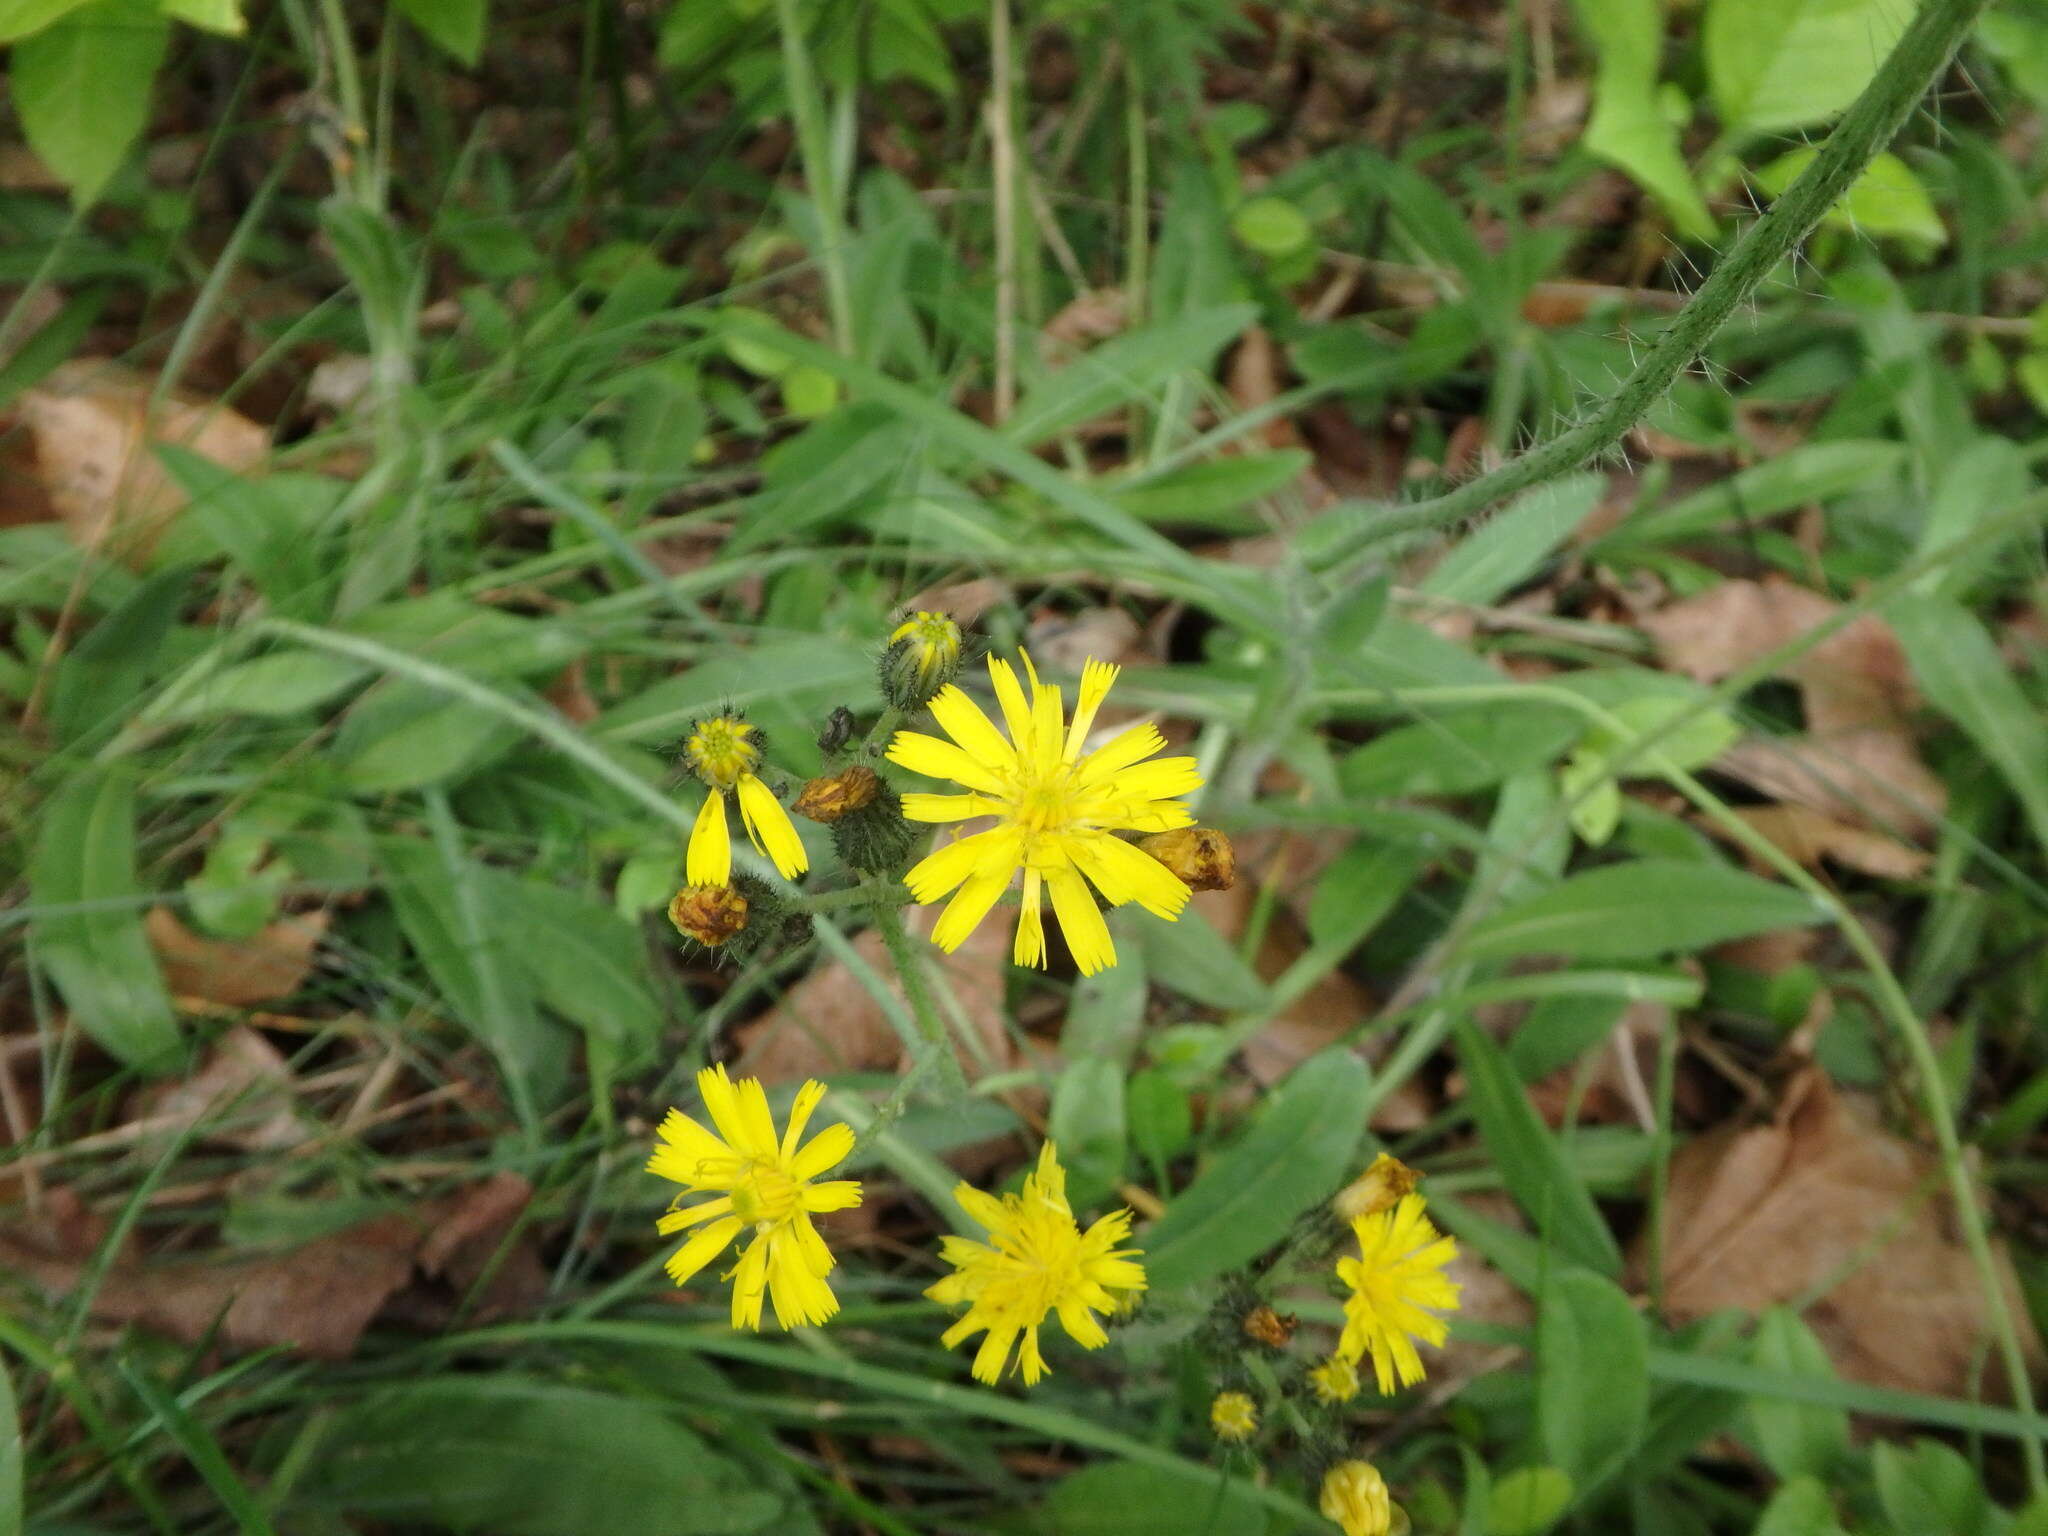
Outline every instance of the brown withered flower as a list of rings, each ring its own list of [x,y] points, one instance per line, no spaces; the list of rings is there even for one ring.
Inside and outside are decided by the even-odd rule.
[[[714,948],[736,937],[746,928],[749,908],[748,898],[731,886],[699,885],[682,888],[673,897],[668,909],[671,922],[685,936],[705,946]]]
[[[1256,1342],[1276,1350],[1284,1349],[1292,1338],[1299,1321],[1296,1315],[1279,1313],[1269,1305],[1258,1305],[1244,1315],[1241,1326],[1245,1335]]]
[[[1339,1216],[1346,1220],[1378,1214],[1390,1209],[1416,1190],[1421,1178],[1419,1172],[1382,1151],[1362,1175],[1344,1188],[1333,1198],[1332,1205]]]
[[[871,804],[880,792],[880,780],[874,769],[861,765],[853,765],[836,774],[811,779],[803,787],[791,807],[797,814],[823,824],[835,823],[847,815]]]
[[[1225,890],[1233,886],[1235,875],[1234,852],[1228,836],[1215,828],[1187,827],[1150,835],[1140,840],[1138,846],[1194,891]]]

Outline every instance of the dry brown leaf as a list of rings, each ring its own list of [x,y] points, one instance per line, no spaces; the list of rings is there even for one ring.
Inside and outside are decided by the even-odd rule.
[[[1048,361],[1056,360],[1073,348],[1081,347],[1119,335],[1128,323],[1128,300],[1120,288],[1094,290],[1077,296],[1051,317],[1043,329],[1040,341],[1040,356]]]
[[[309,1133],[294,1111],[295,1085],[285,1057],[257,1031],[238,1025],[218,1038],[198,1071],[181,1080],[151,1088],[136,1097],[135,1114],[165,1132],[197,1126],[204,1140],[252,1151],[281,1150],[301,1144]]]
[[[173,995],[229,1007],[243,1007],[284,998],[297,990],[312,968],[314,956],[330,920],[325,910],[280,918],[246,940],[213,939],[191,932],[167,906],[152,907],[143,926],[164,970],[166,984]]]
[[[1863,613],[1790,664],[1782,673],[1801,690],[1807,726],[1804,737],[1739,743],[1715,765],[1780,798],[1811,806],[1840,821],[1869,826],[1874,819],[1910,835],[1926,831],[1946,808],[1946,786],[1921,763],[1905,713],[1913,699],[1910,667],[1895,636],[1877,616]],[[1780,578],[1761,581],[1730,580],[1640,620],[1670,667],[1702,682],[1717,683],[1834,617],[1840,605]]]
[[[108,545],[110,551],[133,561],[142,560],[187,498],[150,449],[152,441],[183,446],[233,471],[254,470],[269,451],[266,429],[235,411],[178,391],[164,401],[153,424],[147,417],[154,382],[147,374],[107,359],[79,358],[62,364],[15,402],[12,413],[27,430],[37,477],[75,542],[88,546]]]
[[[1752,1313],[1819,1295],[1803,1314],[1844,1376],[1867,1384],[1952,1397],[1976,1397],[1975,1376],[1988,1344],[1984,1300],[1971,1258],[1955,1231],[1942,1172],[1930,1152],[1886,1132],[1837,1092],[1818,1069],[1810,1067],[1789,1085],[1773,1123],[1754,1129],[1727,1128],[1696,1139],[1674,1157],[1667,1197],[1668,1233],[1664,1278],[1666,1307],[1676,1321],[1689,1321],[1729,1307]],[[2001,1252],[1999,1269],[2032,1359],[2040,1353],[2009,1265]]]
[[[1735,813],[1782,852],[1807,867],[1815,867],[1824,859],[1882,878],[1905,880],[1923,875],[1931,862],[1931,855],[1878,832],[1844,823],[1804,804],[1740,807]]]

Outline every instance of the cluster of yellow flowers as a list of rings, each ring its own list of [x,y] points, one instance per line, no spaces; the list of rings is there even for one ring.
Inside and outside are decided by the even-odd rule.
[[[663,1235],[698,1228],[664,1266],[676,1284],[686,1283],[730,1245],[740,1245],[733,1271],[732,1326],[759,1329],[764,1293],[781,1327],[824,1323],[840,1306],[827,1278],[836,1262],[812,1222],[812,1215],[860,1205],[858,1180],[817,1181],[851,1154],[855,1138],[848,1125],[834,1123],[806,1142],[802,1136],[826,1088],[810,1080],[799,1090],[779,1138],[759,1079],[731,1080],[721,1065],[700,1071],[697,1085],[715,1131],[673,1108],[662,1124],[648,1171],[684,1187],[677,1200],[704,1193],[710,1199],[672,1211],[658,1221]],[[1015,1351],[1027,1386],[1046,1374],[1038,1330],[1051,1314],[1083,1348],[1100,1348],[1108,1339],[1095,1313],[1108,1313],[1147,1284],[1137,1250],[1119,1246],[1130,1232],[1131,1215],[1121,1209],[1081,1229],[1065,1196],[1065,1174],[1049,1141],[1019,1193],[996,1197],[963,1182],[953,1192],[961,1205],[986,1231],[986,1242],[952,1234],[942,1239],[941,1255],[954,1271],[925,1292],[931,1299],[968,1308],[941,1341],[949,1347],[982,1332],[971,1372],[977,1379],[994,1385]]]

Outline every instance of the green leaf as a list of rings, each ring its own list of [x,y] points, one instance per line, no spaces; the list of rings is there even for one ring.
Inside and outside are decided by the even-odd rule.
[[[25,1497],[24,1490],[24,1453],[23,1432],[16,1398],[4,1360],[0,1356],[0,1536],[21,1536],[24,1524]]]
[[[1346,954],[1380,923],[1406,893],[1431,857],[1423,846],[1359,838],[1343,850],[1319,875],[1307,914],[1307,928],[1314,944],[1332,958]]]
[[[1268,1528],[1268,1517],[1239,1481],[1221,1469],[1203,1473],[1190,1466],[1185,1473],[1135,1462],[1107,1461],[1094,1464],[1064,1478],[1047,1496],[1045,1506],[1051,1536],[1188,1536],[1261,1536]]]
[[[165,1071],[177,1063],[179,1036],[169,997],[141,921],[148,898],[137,878],[134,782],[120,766],[92,764],[75,768],[40,811],[40,828],[29,874],[35,956],[87,1034],[118,1060],[146,1071]],[[43,912],[66,906],[81,910]]]
[[[1665,507],[1630,517],[1591,545],[1589,556],[1605,554],[1611,550],[1665,544],[1727,524],[1747,525],[1810,502],[1827,502],[1897,470],[1906,459],[1905,445],[1892,441],[1853,439],[1807,443],[1728,476]]]
[[[310,1504],[381,1525],[492,1532],[496,1536],[584,1536],[597,1531],[656,1530],[672,1536],[755,1531],[787,1517],[782,1499],[717,1455],[664,1404],[619,1390],[570,1387],[516,1372],[450,1376],[375,1390],[333,1420],[298,1495]]]
[[[24,134],[34,151],[71,189],[74,200],[81,205],[93,202],[123,160],[147,121],[153,80],[168,47],[168,23],[157,9],[143,0],[92,0],[15,44],[10,79],[14,105]]]
[[[1495,1482],[1487,1504],[1486,1536],[1537,1536],[1551,1528],[1570,1505],[1575,1492],[1571,1477],[1555,1467],[1525,1467],[1505,1474]]]
[[[1004,429],[1004,436],[1017,445],[1033,446],[1122,405],[1149,400],[1171,380],[1189,372],[1206,373],[1224,347],[1242,333],[1258,312],[1251,305],[1227,305],[1191,311],[1160,324],[1132,331],[1100,345],[1045,376],[1025,393]]]
[[[1137,924],[1135,936],[1149,974],[1163,987],[1208,1006],[1250,1011],[1266,1005],[1269,988],[1239,954],[1237,947],[1220,935],[1200,911],[1188,907],[1175,922],[1144,921]]]
[[[808,421],[820,419],[831,413],[839,405],[840,385],[836,378],[820,369],[806,365],[790,369],[780,377],[778,387],[785,411],[793,418]]]
[[[1583,720],[1574,710],[1535,700],[1455,710],[1389,731],[1348,755],[1339,766],[1338,779],[1348,799],[1362,799],[1463,794],[1490,787],[1527,770],[1545,767],[1557,760],[1583,731]]]
[[[1527,580],[1591,513],[1605,489],[1605,476],[1587,473],[1566,476],[1524,492],[1503,510],[1456,543],[1420,585],[1427,594],[1463,603],[1490,605]]]
[[[1909,1450],[1882,1441],[1872,1447],[1872,1466],[1880,1502],[1897,1536],[2003,1536],[2004,1516],[1991,1502],[1971,1465],[1953,1449],[1936,1441],[1922,1439]]]
[[[1850,1451],[1850,1427],[1847,1414],[1838,1407],[1758,1395],[1745,1403],[1758,1450],[1778,1476],[1789,1479],[1806,1475],[1831,1480]],[[1788,1307],[1773,1307],[1761,1317],[1752,1347],[1752,1359],[1758,1367],[1787,1375],[1832,1380],[1836,1377],[1827,1353],[1797,1314]]]
[[[520,740],[518,728],[480,705],[449,698],[421,685],[399,683],[366,698],[351,710],[333,742],[333,757],[348,788],[360,794],[375,795],[459,781]]]
[[[623,919],[609,906],[541,881],[487,868],[480,887],[493,924],[536,935],[538,941],[515,949],[540,1000],[552,1011],[580,1026],[590,1038],[607,1043],[619,1068],[631,1068],[651,1060],[664,1020],[663,1011],[650,988],[645,949],[638,926]]]
[[[1306,450],[1287,449],[1222,457],[1184,465],[1158,477],[1148,477],[1126,489],[1110,491],[1111,499],[1128,514],[1148,523],[1196,527],[1222,532],[1247,533],[1263,530],[1266,521],[1247,507],[1292,485],[1312,459]]]
[[[1823,217],[1826,224],[1868,236],[1902,238],[1935,248],[1947,243],[1948,233],[1925,187],[1906,163],[1890,153],[1879,153]],[[1780,197],[1816,157],[1818,149],[1803,146],[1780,157],[1755,173],[1757,184],[1773,198]]]
[[[395,7],[410,19],[429,39],[464,65],[474,67],[479,59],[485,32],[487,0],[394,0]]]
[[[0,43],[11,43],[44,29],[62,17],[91,2],[91,0],[0,0]]]
[[[1694,240],[1712,240],[1717,228],[1683,159],[1677,128],[1662,111],[1658,89],[1663,26],[1659,0],[1576,0],[1575,7],[1582,26],[1592,35],[1599,62],[1592,115],[1581,141],[1588,152],[1622,169],[1659,200],[1681,235]]]
[[[1842,1536],[1828,1488],[1814,1477],[1802,1476],[1790,1480],[1777,1490],[1763,1512],[1752,1536]]]
[[[1463,948],[1468,959],[1490,959],[1549,952],[1587,959],[1637,959],[1702,949],[1728,940],[1780,928],[1806,926],[1823,920],[1823,910],[1800,892],[1723,865],[1674,860],[1644,859],[1585,871],[1476,924]]]
[[[1252,1129],[1211,1164],[1174,1201],[1146,1236],[1146,1265],[1152,1285],[1164,1288],[1196,1285],[1239,1266],[1278,1242],[1300,1214],[1330,1197],[1353,1170],[1365,1124],[1371,1077],[1364,1063],[1348,1050],[1337,1046],[1305,1061],[1270,1097]]]
[[[241,11],[241,0],[159,0],[164,15],[201,29],[229,36],[240,36],[246,32],[246,22]]]
[[[1643,1321],[1624,1292],[1606,1278],[1580,1268],[1555,1271],[1544,1289],[1537,1327],[1536,1413],[1546,1454],[1582,1488],[1601,1483],[1618,1471],[1634,1451],[1649,1416],[1648,1337]]]
[[[1237,208],[1231,218],[1231,226],[1238,239],[1250,249],[1270,257],[1286,256],[1306,247],[1313,238],[1313,230],[1308,220],[1293,203],[1279,197],[1265,196],[1249,200]]]
[[[1703,39],[1709,82],[1724,125],[1730,133],[1755,134],[1800,127],[1823,121],[1846,108],[1870,81],[1912,17],[1912,8],[1889,0],[1712,0],[1704,20]]]
[[[1610,1278],[1621,1273],[1621,1253],[1597,1207],[1529,1102],[1521,1081],[1497,1043],[1462,1017],[1453,1025],[1467,1078],[1467,1100],[1482,1137],[1510,1192],[1546,1237],[1571,1261]]]
[[[1072,1183],[1071,1202],[1078,1208],[1092,1207],[1111,1192],[1123,1174],[1126,1151],[1125,1091],[1122,1071],[1114,1061],[1098,1057],[1086,1057],[1068,1062],[1054,1088],[1049,1118],[1049,1137],[1058,1144]]]
[[[160,663],[160,654],[191,587],[190,571],[175,569],[158,572],[135,589],[130,596],[94,625],[84,637],[58,664],[51,702],[50,721],[55,740],[66,745],[129,714]]]
[[[1193,1127],[1191,1102],[1187,1091],[1165,1070],[1150,1068],[1135,1074],[1129,1082],[1126,1103],[1129,1140],[1139,1153],[1158,1166],[1182,1153],[1192,1142]]]
[[[2022,804],[2036,841],[2048,851],[2048,722],[2015,680],[1990,635],[1969,611],[1948,598],[1906,592],[1893,598],[1884,609],[1904,648],[1926,702],[1956,724],[2003,775]]]

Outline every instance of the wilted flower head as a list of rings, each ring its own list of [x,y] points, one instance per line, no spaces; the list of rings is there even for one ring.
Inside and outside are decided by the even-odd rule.
[[[1339,1192],[1332,1200],[1333,1208],[1345,1219],[1377,1214],[1388,1209],[1416,1190],[1421,1178],[1417,1171],[1385,1152],[1380,1152],[1362,1175]]]
[[[857,763],[835,774],[811,779],[806,783],[791,807],[795,813],[822,824],[832,824],[874,802],[882,786],[875,770]]]
[[[1186,827],[1145,837],[1138,846],[1195,891],[1227,890],[1235,883],[1234,849],[1227,835],[1216,829],[1204,827]]]
[[[1065,1177],[1053,1143],[1045,1143],[1035,1171],[1024,1179],[1021,1193],[996,1197],[962,1182],[954,1191],[957,1201],[990,1234],[987,1244],[953,1234],[942,1239],[941,1255],[956,1271],[927,1289],[925,1296],[943,1304],[968,1304],[969,1310],[941,1338],[948,1348],[985,1329],[971,1370],[976,1380],[997,1383],[1015,1345],[1025,1385],[1035,1384],[1046,1372],[1038,1337],[1039,1325],[1054,1311],[1068,1335],[1085,1348],[1100,1348],[1108,1337],[1094,1315],[1117,1306],[1116,1292],[1143,1291],[1146,1281],[1136,1250],[1117,1247],[1129,1235],[1131,1218],[1127,1209],[1104,1216],[1082,1233],[1065,1198]]]
[[[1283,1349],[1291,1339],[1298,1324],[1298,1319],[1295,1315],[1278,1313],[1272,1306],[1260,1304],[1248,1311],[1241,1320],[1241,1329],[1247,1337],[1272,1349]]]
[[[715,948],[740,934],[746,928],[749,906],[746,896],[731,885],[687,886],[675,894],[668,907],[669,918],[678,931],[700,944]]]

